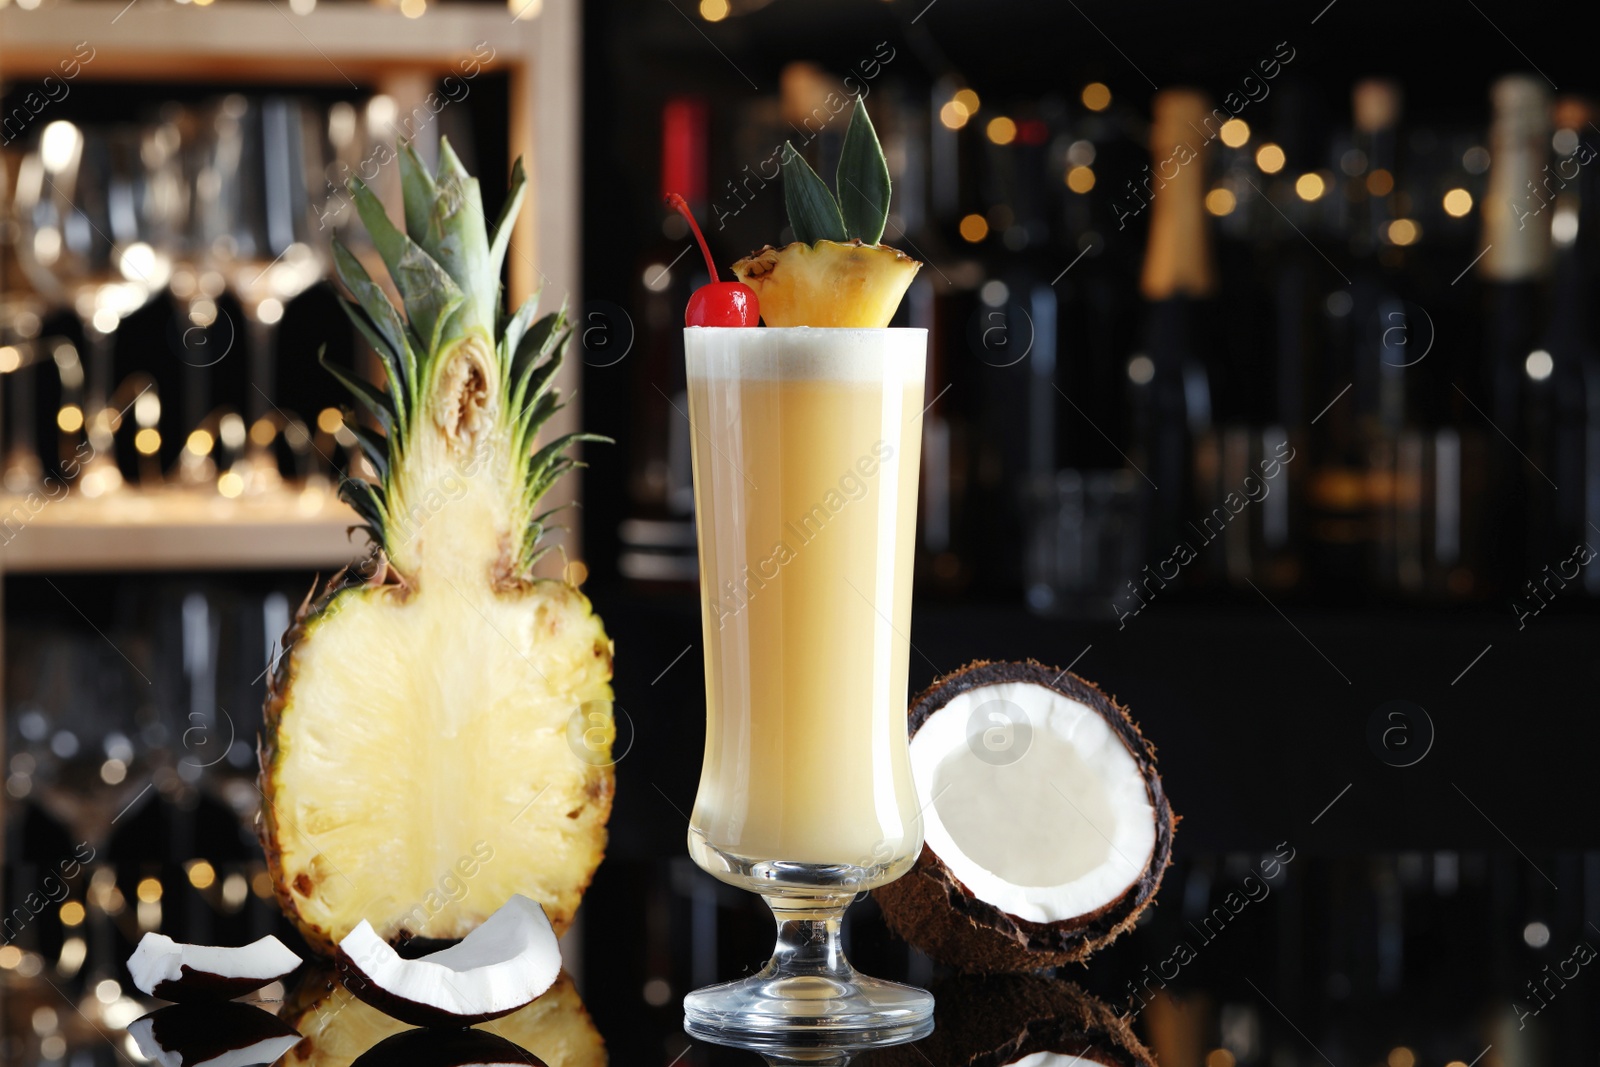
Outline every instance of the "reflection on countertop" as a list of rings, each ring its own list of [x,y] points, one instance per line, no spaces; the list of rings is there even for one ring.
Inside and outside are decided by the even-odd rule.
[[[567,975],[534,1004],[505,1018],[468,1029],[410,1029],[353,997],[330,967],[313,965],[280,1001],[161,1007],[128,1025],[121,1049],[144,1060],[179,1067],[241,1067],[254,1063],[274,1063],[281,1067],[422,1067],[523,1064],[551,1067],[600,1067],[607,1062],[606,1048]],[[914,1041],[878,1041],[869,1033],[850,1038],[747,1046],[731,1039],[708,1062],[757,1062],[756,1055],[770,1064],[876,1065],[880,1067],[998,1067],[1005,1064],[1053,1065],[1086,1061],[1106,1067],[1155,1067],[1155,1060],[1118,1010],[1069,981],[1037,974],[953,978],[935,986],[940,1004],[933,1030]],[[673,1063],[696,1063],[712,1052],[709,1042],[687,1044]],[[90,1043],[80,1051],[95,1060],[105,1047]]]
[[[1116,1067],[1451,1067],[1530,1067],[1555,1062],[1593,1063],[1600,1038],[1592,1021],[1595,946],[1600,945],[1600,855],[1580,852],[1449,851],[1338,856],[1312,849],[1310,831],[1293,841],[1294,857],[1265,876],[1260,863],[1274,851],[1181,856],[1167,874],[1157,903],[1136,928],[1083,964],[1049,975],[956,976],[893,938],[870,897],[850,909],[847,953],[865,972],[929,987],[937,999],[936,1030],[914,1044],[896,1048],[752,1050],[718,1046],[684,1035],[683,992],[760,965],[770,950],[771,917],[758,899],[715,882],[688,861],[607,860],[598,873],[565,951],[570,972],[530,1007],[481,1027],[553,1067],[758,1065],[763,1062],[1055,1067],[1077,1058]],[[55,903],[0,949],[0,1064],[83,1067],[148,1062],[135,1035],[168,1027],[128,1025],[162,1005],[136,994],[120,964],[132,947],[119,928],[137,907],[117,912],[108,890],[97,895],[91,915]],[[328,963],[317,963],[255,997],[258,1029],[234,1025],[229,1038],[271,1041],[278,1021],[300,1035],[279,1067],[343,1067],[408,1028],[348,994]],[[198,931],[206,897],[180,876],[164,878],[162,929]],[[215,915],[212,943],[233,943],[266,926],[299,948],[268,900],[255,899],[237,913],[238,937]],[[383,1053],[422,1063],[415,1038]],[[1345,814],[1346,797],[1312,829]],[[194,1058],[219,1046],[209,1037],[192,1048]],[[155,1017],[187,1024],[183,1013],[165,1009]]]

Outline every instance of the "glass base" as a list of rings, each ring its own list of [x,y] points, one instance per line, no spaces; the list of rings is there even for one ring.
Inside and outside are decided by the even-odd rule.
[[[768,976],[764,973],[750,978],[706,987],[686,995],[684,1002],[686,1032],[715,1041],[719,1036],[748,1039],[728,1043],[757,1049],[768,1047],[758,1039],[771,1036],[773,1048],[790,1045],[797,1033],[820,1035],[849,1035],[849,1045],[862,1048],[913,1040],[930,1032],[934,1001],[931,993],[912,987],[856,974],[846,980],[809,976]]]
[[[930,1031],[935,999],[925,990],[859,975],[843,956],[839,925],[852,896],[770,896],[766,898],[778,921],[778,944],[773,958],[760,973],[745,979],[711,986],[690,993],[684,998],[685,1031],[706,1040],[756,1049],[781,1049],[801,1035],[814,1039],[847,1038],[848,1046],[861,1048],[914,1040]]]

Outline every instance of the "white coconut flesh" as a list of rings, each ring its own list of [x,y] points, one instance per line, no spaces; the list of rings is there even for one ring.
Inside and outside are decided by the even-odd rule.
[[[556,981],[561,967],[559,944],[541,905],[524,896],[516,894],[455,946],[412,960],[403,959],[364,919],[338,946],[371,983],[388,994],[457,1016],[470,1017],[509,1012],[532,1002]]]
[[[1010,1063],[1005,1067],[1105,1067],[1103,1061],[1061,1053],[1045,1052],[1037,1052]]]
[[[205,1060],[187,1062],[183,1048],[166,1048],[154,1037],[154,1018],[147,1016],[128,1024],[127,1029],[144,1057],[160,1067],[247,1067],[251,1065],[272,1064],[302,1040],[299,1034],[287,1034],[263,1039]]]
[[[928,717],[911,741],[910,754],[927,844],[949,871],[978,898],[1015,917],[1043,924],[1090,915],[1119,899],[1148,867],[1156,845],[1156,817],[1140,767],[1123,740],[1097,711],[1065,695],[1036,683],[1008,682],[967,689]]]
[[[258,980],[263,984],[286,976],[301,963],[301,958],[271,935],[242,947],[222,947],[181,944],[162,934],[152,932],[144,935],[127,964],[136,989],[153,996],[155,987],[165,981],[181,981],[183,969],[229,979]]]

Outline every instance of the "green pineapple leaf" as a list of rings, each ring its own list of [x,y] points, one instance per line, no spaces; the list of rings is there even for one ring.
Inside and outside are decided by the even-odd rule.
[[[399,145],[399,161],[406,232],[420,244],[425,244],[424,238],[437,196],[435,181],[416,152],[412,141],[401,141]]]
[[[509,368],[511,359],[519,348],[523,337],[535,320],[541,292],[535,291],[506,321],[501,333],[501,343],[504,349],[502,359],[505,366]]]
[[[500,287],[498,267],[491,268],[488,238],[479,184],[467,171],[445,137],[440,139],[439,164],[430,220],[420,242],[424,249],[453,278],[464,294],[465,320],[457,323],[458,332],[480,327],[491,337],[496,326]]]
[[[361,526],[368,531],[375,544],[386,545],[385,531],[387,516],[387,511],[384,492],[381,488],[361,479],[345,478],[339,486],[339,496],[362,520]]]
[[[878,245],[887,222],[890,197],[890,175],[883,151],[862,98],[858,100],[846,133],[836,175],[839,206],[847,236],[871,245]]]
[[[439,353],[455,312],[465,299],[465,295],[450,274],[417,243],[394,226],[377,197],[360,179],[353,179],[349,186],[360,216],[402,297],[411,328],[416,333],[418,350],[431,356]]]
[[[351,418],[345,418],[345,425],[355,436],[362,452],[371,464],[381,480],[386,480],[389,467],[389,459],[387,438],[368,427],[363,425]]]
[[[341,242],[335,239],[333,245],[335,273],[355,302],[340,300],[341,307],[378,354],[385,367],[402,427],[405,413],[416,385],[416,359],[405,324],[382,289],[371,280],[363,265]]]
[[[566,319],[566,309],[564,304],[559,311],[545,316],[530,326],[520,339],[513,353],[510,369],[510,377],[512,384],[512,402],[517,410],[532,397],[523,396],[527,379],[534,365],[550,357],[565,340],[569,332]]]
[[[790,143],[786,142],[781,167],[785,204],[789,221],[797,240],[809,244],[822,240],[841,242],[846,240],[846,228],[837,203],[824,182]]]
[[[500,276],[516,219],[526,195],[526,173],[520,156],[513,165],[510,189],[498,218],[490,232],[492,240],[489,255],[490,265],[496,278]]]
[[[351,392],[378,420],[387,434],[394,434],[397,428],[403,425],[394,405],[392,397],[363,378],[327,360],[325,353],[319,353],[319,360],[324,368]]]

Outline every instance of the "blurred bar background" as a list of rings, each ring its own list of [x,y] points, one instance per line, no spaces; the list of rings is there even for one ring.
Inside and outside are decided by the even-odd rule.
[[[395,201],[394,138],[413,136],[427,158],[448,135],[496,210],[513,158],[528,157],[535,194],[509,256],[508,292],[574,308],[571,417],[618,444],[588,448],[564,573],[581,580],[617,644],[618,793],[610,846],[573,945],[586,999],[618,1063],[672,1061],[681,993],[762,959],[771,933],[759,902],[711,882],[682,851],[704,735],[694,523],[679,325],[688,294],[707,280],[682,220],[661,208],[667,190],[688,197],[721,264],[787,238],[775,163],[786,140],[831,175],[853,98],[865,95],[896,183],[887,241],[925,262],[896,322],[931,330],[911,678],[916,688],[974,658],[1035,658],[1079,671],[1128,703],[1159,751],[1182,829],[1159,909],[1078,979],[1139,1013],[1138,1026],[1168,1067],[1380,1063],[1393,1067],[1588,1062],[1600,1053],[1575,946],[1600,943],[1600,835],[1581,795],[1600,733],[1592,713],[1600,525],[1600,207],[1593,65],[1569,15],[1497,5],[1036,5],[1014,0],[562,0],[358,2],[354,0],[0,0],[0,572],[4,577],[4,937],[0,939],[0,1062],[102,1062],[83,1022],[115,1029],[140,1011],[121,965],[143,929],[219,943],[286,931],[255,845],[255,733],[275,643],[312,583],[358,555],[337,479],[363,466],[341,390],[316,359],[375,373],[325,277],[332,235],[371,256],[342,184],[358,175]],[[862,905],[852,913],[852,955],[864,969],[932,976]],[[1258,861],[1286,845],[1297,858],[1221,932],[1205,924]],[[1181,942],[1195,962],[1161,971]]]

